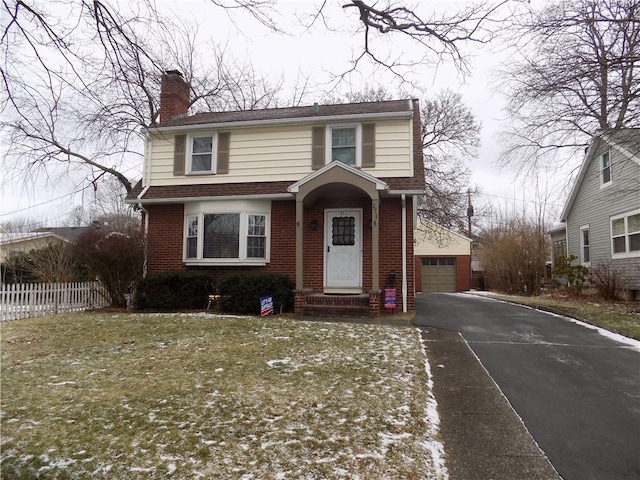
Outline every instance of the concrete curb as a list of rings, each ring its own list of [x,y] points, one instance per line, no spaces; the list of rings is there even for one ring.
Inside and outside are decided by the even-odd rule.
[[[461,335],[457,332],[429,327],[422,327],[422,336],[434,381],[434,393],[440,417],[440,432],[445,448],[447,466],[451,480],[557,480],[561,478],[529,433],[522,421]]]

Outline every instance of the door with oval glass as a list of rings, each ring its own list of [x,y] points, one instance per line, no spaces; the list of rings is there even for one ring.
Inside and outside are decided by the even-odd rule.
[[[337,210],[325,210],[325,262],[324,289],[325,293],[362,293],[362,213],[361,209]]]

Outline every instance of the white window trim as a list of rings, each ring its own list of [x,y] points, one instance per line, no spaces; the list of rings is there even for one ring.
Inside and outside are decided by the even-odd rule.
[[[187,135],[186,155],[187,157],[187,175],[209,175],[217,173],[217,139],[218,141],[217,133],[212,131],[201,131],[197,132],[193,132]],[[195,138],[199,138],[202,137],[212,137],[212,151],[211,170],[201,171],[192,171],[193,140]]]
[[[332,162],[332,131],[335,127],[337,129],[344,128],[355,128],[356,132],[355,147],[356,150],[355,167],[360,168],[362,165],[362,123],[348,123],[346,124],[328,124],[326,129],[325,160],[325,164],[328,164]]]
[[[589,225],[580,226],[579,232],[579,238],[580,254],[579,258],[582,265],[590,267],[591,262],[591,258],[592,250],[591,252],[592,241],[590,229]],[[589,231],[589,261],[587,262],[584,261],[584,254],[583,231]]]
[[[608,150],[599,155],[599,174],[600,188],[605,188],[613,184],[613,179],[612,156],[610,150]],[[607,154],[609,159],[609,182],[604,182],[603,180],[604,162],[603,162],[605,154]]]
[[[224,209],[218,211],[210,210],[194,212],[190,212],[184,216],[183,249],[183,262],[188,265],[213,266],[238,266],[242,265],[257,266],[263,266],[270,262],[270,214],[262,211],[231,211]],[[211,214],[236,214],[240,216],[239,244],[239,258],[205,258],[202,256],[204,241],[204,215]],[[260,215],[265,217],[265,258],[250,258],[247,256],[248,219],[249,215]],[[195,258],[187,258],[187,243],[188,219],[194,216],[198,216],[197,254]]]
[[[640,209],[636,209],[628,212],[610,217],[609,228],[610,226],[610,236],[611,258],[614,259],[635,258],[640,257],[640,251],[636,252],[629,252],[629,239],[628,224],[627,217],[629,217],[640,213]],[[614,253],[613,232],[613,221],[624,217],[625,221],[625,253]]]

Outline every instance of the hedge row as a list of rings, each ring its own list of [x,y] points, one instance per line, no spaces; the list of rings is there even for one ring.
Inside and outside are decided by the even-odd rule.
[[[220,294],[219,307],[222,312],[244,314],[260,314],[260,298],[264,296],[272,296],[276,312],[293,310],[294,284],[286,275],[274,273],[234,274],[224,277],[220,282],[216,291],[211,274],[206,272],[176,271],[151,275],[140,281],[137,287],[134,303],[137,308],[142,310],[165,311],[196,310],[206,308],[209,294]]]

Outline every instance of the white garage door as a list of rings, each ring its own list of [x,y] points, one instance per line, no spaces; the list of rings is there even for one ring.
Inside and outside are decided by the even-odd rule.
[[[422,258],[422,265],[421,275],[422,283],[422,292],[456,292],[456,273],[455,258]]]

